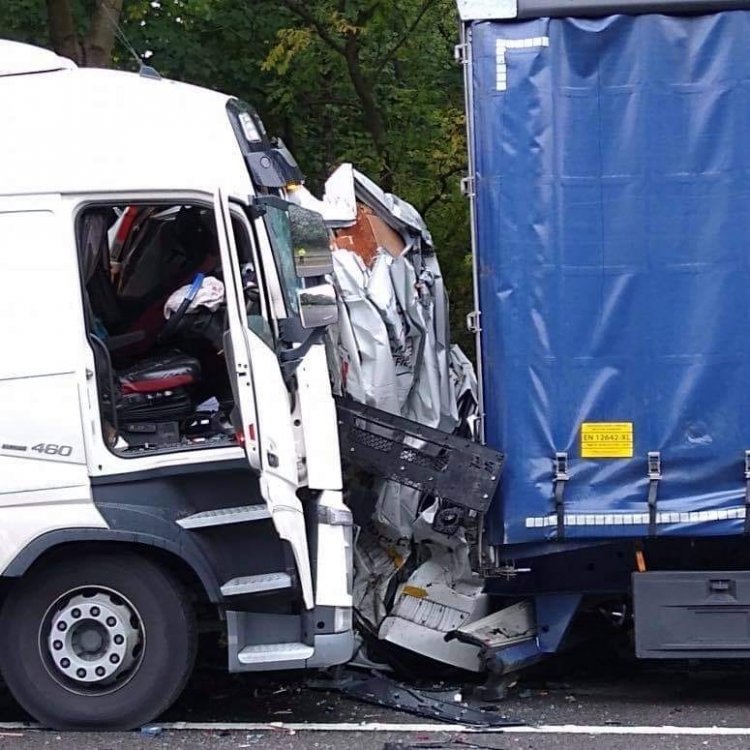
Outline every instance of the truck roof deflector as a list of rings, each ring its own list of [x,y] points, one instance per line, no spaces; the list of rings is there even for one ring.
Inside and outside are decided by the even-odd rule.
[[[22,43],[4,40],[0,40],[0,77],[49,72],[68,69],[76,69],[76,65],[73,61],[59,56],[51,51]]]

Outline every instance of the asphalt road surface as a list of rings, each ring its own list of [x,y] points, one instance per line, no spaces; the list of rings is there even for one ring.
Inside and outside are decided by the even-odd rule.
[[[286,750],[329,749],[388,750],[395,748],[429,750],[487,748],[525,749],[616,750],[627,748],[750,748],[750,664],[717,664],[710,666],[624,661],[609,654],[582,649],[522,678],[506,700],[487,706],[522,725],[487,733],[442,725],[395,710],[355,702],[329,690],[314,689],[306,684],[309,674],[227,675],[218,663],[203,662],[179,702],[152,727],[129,733],[63,733],[23,727],[29,720],[4,689],[0,688],[0,747],[27,750],[206,750],[253,749]],[[458,683],[444,682],[440,685],[449,699],[469,700],[470,689]]]

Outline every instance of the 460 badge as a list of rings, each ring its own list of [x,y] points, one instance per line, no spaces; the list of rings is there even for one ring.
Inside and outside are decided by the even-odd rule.
[[[52,456],[68,457],[72,454],[73,450],[72,446],[53,443],[39,443],[29,448],[28,446],[8,443],[3,443],[0,447],[0,449],[4,450],[20,452],[26,452],[29,450],[42,454]]]

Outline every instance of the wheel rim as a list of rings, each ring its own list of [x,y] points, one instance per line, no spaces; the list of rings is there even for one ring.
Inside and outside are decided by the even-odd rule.
[[[39,634],[40,654],[49,674],[64,688],[75,693],[100,695],[119,689],[135,675],[141,663],[145,644],[145,631],[140,614],[130,601],[114,590],[102,587],[82,587],[68,592],[57,599],[45,614]]]

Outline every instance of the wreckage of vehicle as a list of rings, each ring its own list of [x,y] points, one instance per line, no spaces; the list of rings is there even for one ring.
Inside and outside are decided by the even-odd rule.
[[[0,233],[0,315],[4,357],[0,358],[0,575],[4,582],[0,627],[0,668],[12,694],[31,715],[52,727],[132,728],[167,710],[192,672],[198,624],[225,637],[229,672],[335,667],[415,655],[498,682],[561,650],[595,623],[631,633],[641,658],[747,658],[750,654],[750,422],[745,418],[747,265],[744,227],[750,172],[743,121],[750,3],[716,0],[607,1],[459,0],[462,40],[456,51],[465,76],[470,171],[463,183],[471,208],[477,372],[450,338],[446,287],[432,237],[418,211],[347,164],[334,171],[317,199],[282,140],[270,138],[253,107],[231,96],[160,78],[149,71],[85,70],[47,50],[0,40]],[[372,683],[361,688],[378,701],[399,691]]]
[[[513,581],[518,572],[508,565],[490,570],[483,544],[485,518],[501,483],[504,455],[475,441],[478,412],[477,382],[473,366],[457,345],[450,345],[447,298],[435,248],[423,220],[411,205],[379,188],[350,165],[343,165],[329,178],[321,201],[300,186],[291,193],[292,200],[322,214],[334,235],[334,276],[339,302],[338,323],[330,327],[327,344],[337,406],[341,452],[347,474],[345,500],[354,514],[356,529],[354,552],[354,602],[359,631],[359,646],[352,663],[367,668],[388,668],[391,657],[398,666],[398,653],[411,652],[445,666],[484,676],[493,687],[483,694],[502,697],[510,675],[557,650],[566,629],[539,640],[534,600],[521,596],[497,597],[488,591],[488,580]],[[367,655],[375,639],[377,662]],[[571,619],[581,597],[568,612]],[[545,599],[536,605],[544,612]]]
[[[335,274],[342,304],[334,345],[347,378],[338,389],[366,407],[339,406],[343,457],[381,477],[375,485],[349,490],[348,499],[361,526],[355,549],[355,601],[360,623],[370,636],[464,670],[503,677],[556,653],[590,630],[630,632],[638,658],[717,658],[750,656],[747,634],[750,435],[733,402],[744,379],[745,345],[728,332],[742,330],[739,256],[725,254],[739,239],[733,220],[738,192],[706,195],[699,144],[709,137],[706,129],[684,130],[684,122],[731,122],[740,105],[733,100],[723,110],[708,93],[737,63],[730,40],[746,39],[747,4],[716,1],[576,4],[526,0],[505,3],[458,0],[462,37],[455,53],[465,76],[470,171],[463,185],[471,206],[476,310],[468,318],[476,337],[478,380],[460,350],[448,346],[443,282],[429,233],[413,209],[354,171],[335,174],[322,202],[348,206],[351,226],[337,229],[335,259]],[[454,435],[472,436],[505,454],[475,454],[467,441],[463,467],[492,466],[480,491],[466,468],[463,492],[409,481],[407,461],[412,446],[429,446],[429,438],[404,422],[389,421],[371,407]],[[743,138],[721,138],[721,162],[731,174],[745,160]],[[680,148],[643,136],[654,117],[668,133],[681,132]],[[685,68],[674,54],[676,35],[690,42],[690,65]],[[686,237],[681,219],[698,211],[706,218]],[[664,85],[665,101],[647,95],[652,77]],[[406,447],[396,452],[381,436],[396,436]],[[735,607],[741,611],[742,634],[731,625]],[[662,191],[678,173],[684,188]],[[677,91],[702,91],[687,102]],[[711,51],[718,45],[727,52],[719,62]],[[682,273],[687,245],[692,271]],[[636,165],[650,164],[647,180]],[[418,288],[418,301],[403,291]],[[619,99],[615,89],[634,93]]]

